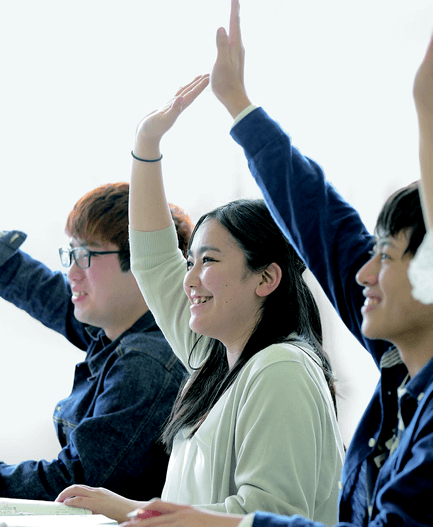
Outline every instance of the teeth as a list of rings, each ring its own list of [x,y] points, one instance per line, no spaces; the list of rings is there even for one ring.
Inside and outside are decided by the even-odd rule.
[[[365,306],[371,306],[378,305],[379,303],[379,299],[375,298],[373,298],[367,297],[364,303]]]
[[[205,303],[212,297],[201,297],[197,298],[197,297],[193,299],[193,304],[198,305],[196,304]]]
[[[85,295],[85,293],[83,292],[74,292],[72,296],[72,298],[77,298]]]

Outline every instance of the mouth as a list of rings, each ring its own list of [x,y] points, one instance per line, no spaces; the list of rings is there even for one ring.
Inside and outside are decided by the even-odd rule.
[[[373,296],[368,296],[366,298],[362,308],[362,313],[365,313],[373,309],[378,305],[380,304],[381,300],[379,297]]]
[[[195,305],[203,304],[209,301],[212,297],[208,296],[206,297],[194,297],[192,300],[192,304]]]
[[[87,294],[81,291],[77,291],[72,293],[72,301],[77,300],[85,296]]]

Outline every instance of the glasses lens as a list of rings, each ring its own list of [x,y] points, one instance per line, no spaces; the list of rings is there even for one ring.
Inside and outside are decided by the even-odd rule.
[[[90,267],[90,251],[87,249],[83,247],[75,247],[71,252],[78,267],[82,269],[86,269]]]
[[[71,263],[71,254],[69,249],[61,248],[59,248],[59,253],[60,259],[62,266],[66,267],[70,267]]]

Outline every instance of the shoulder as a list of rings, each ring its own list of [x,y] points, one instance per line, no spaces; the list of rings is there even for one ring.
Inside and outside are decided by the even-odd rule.
[[[244,387],[246,393],[256,390],[264,391],[268,393],[277,393],[281,396],[296,393],[305,393],[314,394],[313,399],[325,397],[329,404],[330,398],[329,389],[319,360],[314,354],[313,350],[305,343],[291,342],[287,343],[274,344],[264,349],[252,357],[239,374],[239,385]]]
[[[320,363],[310,346],[302,342],[288,342],[286,343],[280,343],[271,345],[254,355],[246,365],[245,368],[254,371],[260,371],[265,369],[272,365],[278,365],[284,368],[289,368],[295,364],[299,364],[305,367],[311,368],[320,367]]]
[[[175,376],[181,378],[185,375],[185,371],[158,327],[152,331],[133,332],[126,335],[122,338],[112,354],[117,365],[121,365],[126,368],[136,369],[137,368],[144,369],[144,376],[157,369],[162,369]]]

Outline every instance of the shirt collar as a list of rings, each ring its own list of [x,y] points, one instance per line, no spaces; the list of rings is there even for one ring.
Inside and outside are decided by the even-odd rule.
[[[130,334],[146,332],[147,331],[157,328],[154,318],[150,311],[147,311],[144,315],[137,320],[133,325],[113,341],[110,341],[106,335],[104,329],[91,326],[87,326],[85,329],[92,341],[87,354],[86,361],[92,375],[97,374],[109,356],[118,346],[121,340]]]
[[[421,400],[427,387],[433,380],[433,359],[430,359],[416,375],[407,382],[404,387],[404,391],[414,398]],[[401,358],[397,348],[393,347],[382,356],[380,365],[381,369],[387,369],[395,366],[400,365],[407,369]]]

